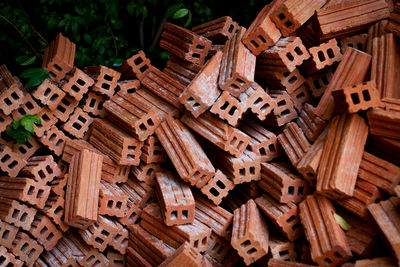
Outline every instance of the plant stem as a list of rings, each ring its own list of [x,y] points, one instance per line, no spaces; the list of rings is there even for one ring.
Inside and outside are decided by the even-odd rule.
[[[151,45],[149,49],[150,50],[154,49],[154,48],[158,42],[158,41],[160,37],[165,24],[167,20],[168,19],[164,17],[161,22],[153,39]]]

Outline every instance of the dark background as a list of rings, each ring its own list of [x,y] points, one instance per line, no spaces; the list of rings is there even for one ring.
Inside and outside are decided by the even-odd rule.
[[[162,68],[168,57],[168,53],[163,51],[159,47],[159,36],[157,32],[163,20],[183,26],[190,21],[187,28],[191,29],[195,25],[226,15],[230,16],[242,26],[248,27],[262,8],[269,1],[230,1],[200,0],[193,1],[171,0],[147,0],[139,1],[95,0],[91,1],[87,0],[8,0],[0,2],[0,52],[1,64],[6,64],[14,76],[19,74],[28,67],[40,67],[44,50],[60,31],[77,45],[75,60],[75,65],[80,68],[91,65],[103,65],[115,68],[140,49],[144,50],[155,66]],[[24,56],[29,59],[36,55],[36,61],[30,66],[21,66],[16,59]],[[172,11],[184,8],[189,11],[183,18],[173,18]],[[192,20],[189,18],[191,12]]]

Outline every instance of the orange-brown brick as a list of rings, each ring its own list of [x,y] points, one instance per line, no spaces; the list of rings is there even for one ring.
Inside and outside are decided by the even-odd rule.
[[[55,125],[58,121],[58,119],[54,116],[52,111],[46,107],[43,107],[41,111],[37,114],[35,115],[41,119],[41,124],[34,124],[34,132],[35,136],[39,138],[45,134],[45,132],[51,128],[51,126]]]
[[[33,177],[36,181],[46,183],[53,181],[55,177],[61,176],[61,171],[57,164],[51,155],[44,155],[42,156],[35,156],[30,158],[25,167],[21,170],[20,175],[26,177]]]
[[[0,169],[4,172],[13,177],[17,176],[20,171],[26,164],[26,160],[22,158],[21,157],[18,153],[13,152],[13,150],[8,146],[4,144],[0,144]]]
[[[167,160],[166,153],[164,149],[159,141],[156,136],[152,135],[154,136],[149,136],[144,142],[144,144],[142,148],[141,160],[145,162],[146,163],[153,163],[164,162]]]
[[[62,127],[64,131],[77,138],[84,138],[84,137],[93,121],[93,118],[89,116],[89,114],[85,112],[79,107],[74,110],[74,111],[70,116],[69,118]]]
[[[142,81],[142,80],[150,70],[152,66],[150,61],[142,50],[141,49],[138,53],[132,56],[124,62],[122,66],[119,69],[119,70],[124,78],[129,78],[131,79],[136,78]]]
[[[210,179],[206,185],[201,188],[201,192],[207,196],[215,205],[219,205],[221,203],[222,199],[228,195],[229,191],[233,189],[235,185],[233,183],[222,171],[218,170],[217,170],[215,175]]]
[[[97,94],[93,92],[88,92],[86,100],[85,98],[85,103],[82,109],[86,112],[90,114],[92,116],[98,116],[103,118],[105,116],[105,112],[103,107],[103,103],[106,101],[106,97]]]
[[[104,215],[115,216],[120,218],[125,216],[125,212],[127,208],[128,197],[117,185],[109,183],[105,181],[101,181],[100,185],[99,196],[99,202],[98,215]]]
[[[47,105],[50,110],[54,110],[66,94],[55,84],[48,79],[45,79],[37,88],[32,94],[33,97],[38,100],[44,105]]]
[[[27,93],[26,93],[23,101],[20,106],[11,113],[11,117],[12,115],[13,119],[18,120],[25,116],[26,115],[35,115],[41,111],[41,108],[32,97],[31,94]]]
[[[228,16],[224,16],[204,23],[196,26],[192,28],[192,31],[199,35],[209,39],[214,43],[224,43],[227,39],[231,39],[233,35],[238,29],[238,24],[232,20],[232,18]]]
[[[325,68],[325,67],[330,66],[337,62],[341,61],[342,57],[341,53],[340,48],[337,43],[336,39],[330,39],[328,42],[320,44],[319,46],[312,47],[308,49],[308,50],[311,55],[311,59],[305,63],[306,70],[308,74],[314,73]]]
[[[19,201],[7,198],[0,197],[0,219],[8,223],[27,231],[31,228],[31,225],[37,212],[36,208],[29,207]]]
[[[31,228],[29,232],[32,236],[36,238],[37,242],[43,246],[46,251],[52,250],[53,248],[62,237],[62,232],[58,230],[56,226],[52,223],[48,217],[42,214],[37,213],[32,223]]]
[[[38,258],[43,251],[43,247],[25,233],[21,231],[22,232],[19,232],[14,240],[12,248],[10,248],[10,251],[17,257],[21,260],[28,266],[32,266],[33,264]]]
[[[92,91],[97,92],[103,95],[110,97],[114,95],[114,91],[117,86],[117,82],[119,79],[121,75],[122,74],[112,69],[108,68],[104,66],[89,66],[91,67],[86,67],[84,68],[84,72],[88,74],[95,82],[93,86]]]
[[[63,122],[66,122],[71,114],[73,113],[74,109],[78,106],[79,102],[79,101],[68,95],[66,95],[61,101],[53,112],[53,115],[58,119]]]
[[[63,91],[67,93],[78,101],[82,99],[83,95],[87,93],[90,87],[94,84],[94,80],[86,74],[81,70],[76,67],[74,67],[71,72],[66,75],[60,85]]]
[[[64,147],[65,143],[69,138],[60,130],[55,126],[53,125],[50,129],[45,132],[45,133],[39,140],[42,144],[52,151],[55,155],[60,156],[63,152]]]

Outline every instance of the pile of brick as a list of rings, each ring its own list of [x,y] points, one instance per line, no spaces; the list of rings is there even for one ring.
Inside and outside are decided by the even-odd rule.
[[[103,66],[89,66],[82,70],[74,66],[75,44],[60,33],[46,50],[43,65],[51,77],[29,93],[4,65],[0,67],[0,131],[4,131],[11,122],[28,114],[40,116],[42,123],[35,126],[35,136],[22,146],[1,139],[0,152],[0,266],[223,266],[253,265],[258,266],[396,266],[400,256],[400,77],[400,45],[396,36],[400,34],[400,4],[389,0],[276,0],[263,8],[247,30],[227,16],[194,27],[191,31],[166,22],[159,46],[171,54],[163,72],[153,66],[142,50],[134,55],[116,70]],[[341,216],[352,228],[341,227],[337,214]]]

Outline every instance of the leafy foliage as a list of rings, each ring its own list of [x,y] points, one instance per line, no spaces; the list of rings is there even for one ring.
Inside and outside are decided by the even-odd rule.
[[[31,140],[31,134],[34,133],[34,125],[32,124],[40,124],[42,120],[38,117],[33,115],[25,115],[24,117],[19,120],[14,120],[11,124],[7,126],[6,131],[6,139],[13,140],[20,144],[24,144],[27,140]]]
[[[50,78],[49,73],[45,70],[41,68],[31,68],[22,72],[20,76],[22,78],[27,78],[29,79],[26,85],[27,90],[28,89],[39,85],[47,78]]]
[[[85,66],[99,64],[111,67],[120,66],[124,60],[141,49],[145,51],[155,66],[161,66],[167,59],[168,53],[160,49],[158,45],[163,23],[168,21],[188,28],[221,16],[229,15],[243,26],[248,27],[257,14],[267,1],[256,0],[238,2],[223,0],[218,2],[218,6],[222,6],[225,8],[217,8],[213,0],[196,0],[192,1],[176,0],[86,0],[77,1],[69,0],[6,0],[0,2],[0,24],[2,31],[0,35],[0,56],[4,64],[14,73],[21,73],[25,66],[32,64],[36,67],[40,67],[44,50],[49,43],[60,31],[77,45],[75,64],[81,68]],[[32,80],[28,86],[34,86],[38,81]],[[43,72],[42,77],[46,76]]]

